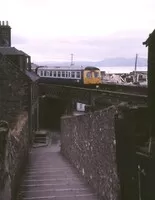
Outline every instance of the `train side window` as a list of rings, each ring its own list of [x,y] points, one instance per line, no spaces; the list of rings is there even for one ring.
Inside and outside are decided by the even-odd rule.
[[[56,77],[56,71],[53,71],[53,77]]]
[[[44,73],[43,72],[43,71],[39,71],[41,72],[40,74],[42,77]]]
[[[86,75],[87,78],[92,78],[92,73],[91,72],[87,72]]]
[[[51,70],[50,73],[51,78],[53,74]]]
[[[65,73],[66,72],[62,71],[62,77],[65,77]]]
[[[94,72],[94,77],[97,78],[99,77],[99,72]]]
[[[50,76],[50,71],[46,71],[46,76]]]
[[[44,76],[46,76],[46,71],[44,71]]]
[[[67,71],[66,73],[66,77],[69,78],[70,78],[70,72]]]
[[[75,72],[71,72],[71,78],[75,78]]]
[[[76,72],[76,78],[81,78],[81,73],[80,72]]]
[[[59,76],[57,77],[61,77],[61,72],[59,70],[57,75]]]

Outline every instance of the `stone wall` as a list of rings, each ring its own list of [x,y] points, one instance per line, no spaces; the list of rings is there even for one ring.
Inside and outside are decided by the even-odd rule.
[[[18,116],[20,112],[25,110],[28,111],[28,107],[29,95],[28,91],[29,85],[29,80],[27,76],[25,75],[18,69],[7,60],[3,58],[3,63],[1,60],[0,67],[0,115],[0,119],[6,120],[10,125],[11,127],[11,123],[16,123],[16,116]]]
[[[1,131],[0,134],[1,136],[5,134],[5,137],[1,137],[0,139],[4,141],[4,138],[6,138],[6,145],[4,145],[5,143],[3,142],[4,147],[2,149],[3,151],[0,156],[1,158],[0,167],[1,165],[0,184],[1,182],[0,195],[0,199],[3,200],[10,200],[15,198],[17,192],[18,184],[20,180],[22,171],[24,169],[24,165],[27,159],[29,147],[29,142],[28,121],[28,116],[27,112],[25,112],[18,116],[18,119],[16,125],[11,129],[9,129],[9,133],[5,132],[5,133]]]
[[[36,115],[38,114],[35,114],[38,107],[38,87],[36,81],[30,74],[26,76],[25,72],[21,72],[19,68],[13,63],[4,56],[0,56],[0,116],[0,120],[2,123],[0,123],[0,170],[0,200],[7,200],[14,199],[17,191],[18,182],[20,181],[20,176],[27,156],[29,147],[33,138],[32,130],[36,130],[37,126]],[[6,131],[3,127],[5,123],[9,125],[9,131]],[[1,129],[1,124],[3,125]]]
[[[119,181],[117,173],[116,154],[116,145],[114,125],[114,118],[116,111],[116,107],[110,107],[103,110],[97,111],[93,113],[88,113],[84,115],[71,117],[61,117],[61,151],[66,158],[69,159],[78,170],[86,179],[90,184],[99,194],[105,200],[114,200],[119,199],[120,191]]]

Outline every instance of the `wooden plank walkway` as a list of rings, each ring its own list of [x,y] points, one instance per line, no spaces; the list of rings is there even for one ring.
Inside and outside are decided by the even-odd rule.
[[[46,146],[45,147],[33,148],[30,154],[30,160],[26,168],[24,176],[20,187],[20,191],[17,199],[20,200],[98,200],[97,195],[89,187],[84,180],[78,173],[74,167],[61,155],[59,141],[58,143]]]

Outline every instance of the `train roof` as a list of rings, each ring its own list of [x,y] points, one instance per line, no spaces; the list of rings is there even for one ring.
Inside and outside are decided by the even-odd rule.
[[[41,69],[46,70],[99,70],[99,68],[92,66],[86,66],[88,67],[80,66],[42,66],[38,68],[39,71],[39,69],[43,70]]]

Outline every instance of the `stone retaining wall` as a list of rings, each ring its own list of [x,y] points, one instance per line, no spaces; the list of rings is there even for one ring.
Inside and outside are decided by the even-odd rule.
[[[1,162],[0,160],[1,172],[0,176],[1,178],[0,199],[3,200],[10,200],[15,198],[18,186],[19,181],[20,181],[22,170],[24,169],[24,165],[27,159],[29,147],[29,142],[28,121],[28,116],[27,112],[23,112],[18,118],[17,123],[9,132],[3,132],[3,136],[5,133],[6,143],[7,144],[2,143],[4,144],[3,152],[1,152]],[[2,130],[0,133],[2,137]]]
[[[120,192],[120,188],[119,181],[117,173],[116,154],[116,145],[114,125],[114,116],[116,112],[116,107],[110,107],[103,110],[97,111],[93,113],[88,113],[84,115],[79,116],[63,117],[61,119],[61,151],[64,156],[71,161],[71,162],[85,178],[95,190],[99,193],[100,197],[106,200],[114,200],[119,199]]]

